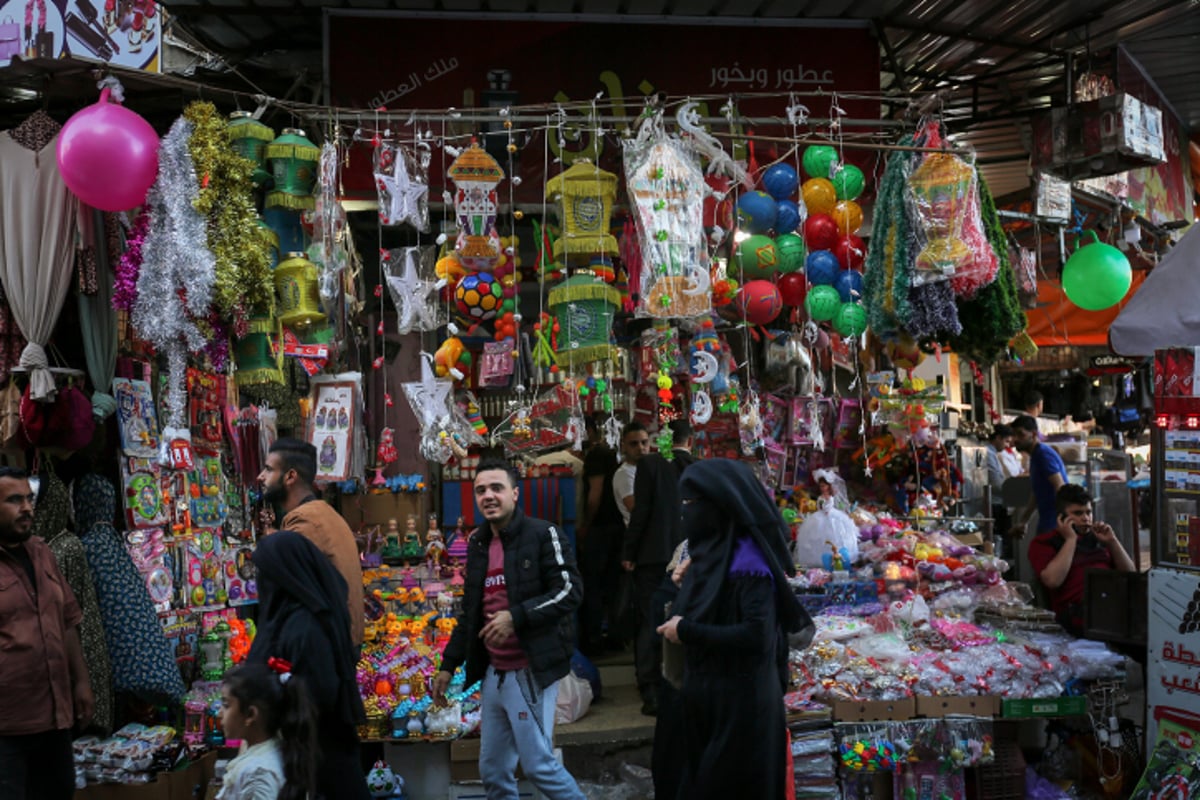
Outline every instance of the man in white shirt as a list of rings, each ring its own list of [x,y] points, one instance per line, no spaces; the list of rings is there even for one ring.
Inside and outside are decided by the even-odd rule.
[[[614,496],[625,526],[629,524],[634,503],[634,488],[637,464],[649,451],[649,438],[647,430],[641,423],[634,421],[627,424],[622,431],[621,446],[622,462],[614,474],[612,484]]]

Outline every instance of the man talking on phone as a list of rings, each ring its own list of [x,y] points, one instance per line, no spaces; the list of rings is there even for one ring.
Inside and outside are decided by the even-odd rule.
[[[1073,635],[1082,636],[1084,627],[1084,602],[1085,572],[1090,569],[1113,569],[1124,572],[1136,571],[1135,565],[1108,524],[1093,520],[1092,500],[1087,490],[1080,486],[1068,483],[1060,487],[1055,496],[1057,527],[1039,534],[1030,543],[1028,549],[1029,560],[1035,573],[1049,592],[1050,607],[1055,613],[1060,624]]]

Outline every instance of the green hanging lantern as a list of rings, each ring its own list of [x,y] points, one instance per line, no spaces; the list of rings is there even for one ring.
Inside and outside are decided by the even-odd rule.
[[[268,383],[283,384],[282,360],[283,356],[281,344],[277,344],[279,338],[279,325],[272,317],[251,317],[248,322],[248,330],[245,335],[235,340],[233,346],[233,356],[236,367],[235,379],[238,386]]]
[[[557,337],[557,357],[560,364],[573,366],[617,357],[618,349],[610,341],[611,329],[616,312],[621,303],[621,294],[589,270],[581,270],[548,293],[548,303],[560,327]]]
[[[255,188],[263,187],[272,175],[267,171],[265,161],[265,147],[275,139],[275,132],[255,119],[249,111],[235,111],[230,114],[230,119],[226,126],[229,139],[235,151],[252,162],[256,166],[251,178]]]
[[[280,238],[278,233],[270,228],[264,220],[259,219],[257,224],[267,238],[269,245],[269,267],[272,271],[277,267],[280,259]]]
[[[313,210],[316,204],[313,195],[320,152],[318,147],[307,139],[303,130],[286,127],[280,136],[266,146],[265,153],[274,181],[273,190],[266,196],[266,206],[285,208],[293,210]]]

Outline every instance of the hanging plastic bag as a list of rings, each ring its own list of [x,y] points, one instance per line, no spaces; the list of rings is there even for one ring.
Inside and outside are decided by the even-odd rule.
[[[593,698],[593,691],[589,682],[573,673],[569,673],[559,681],[555,715],[555,721],[556,725],[570,724],[584,716],[590,708]]]

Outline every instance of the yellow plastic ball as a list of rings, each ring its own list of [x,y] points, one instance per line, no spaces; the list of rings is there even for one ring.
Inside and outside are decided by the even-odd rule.
[[[860,205],[852,200],[844,200],[836,203],[832,215],[842,236],[847,236],[854,233],[863,225],[863,212]]]
[[[831,181],[825,178],[812,178],[804,182],[801,188],[801,194],[809,214],[832,214],[837,201],[836,191]]]
[[[659,389],[671,389],[673,385],[673,382],[671,378],[666,376],[659,376],[657,380],[657,385]]]

